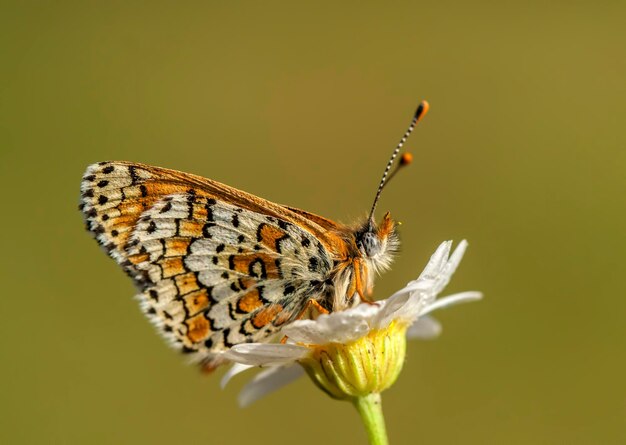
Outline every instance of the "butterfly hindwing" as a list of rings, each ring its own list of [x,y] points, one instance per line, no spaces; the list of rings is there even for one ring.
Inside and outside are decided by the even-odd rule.
[[[330,271],[331,261],[314,238],[310,234],[287,222],[239,208],[214,199],[185,194],[169,196],[156,204],[141,217],[133,234],[128,253],[129,258],[151,283],[143,293],[146,310],[153,313],[174,340],[181,340],[186,348],[196,349],[209,340],[209,349],[218,349],[245,341],[259,341],[273,329],[268,323],[289,320],[307,301],[301,296],[323,281]],[[276,314],[269,319],[268,309]],[[207,321],[200,321],[200,313]],[[193,327],[188,323],[193,318]]]
[[[121,264],[142,291],[139,296],[143,309],[170,342],[204,362],[215,360],[216,354],[234,344],[250,341],[262,341],[301,312],[309,299],[320,292],[333,264],[332,256],[314,234],[289,221],[226,202],[192,181],[188,184],[166,175],[158,175],[143,166],[123,163],[103,163],[90,166],[84,178],[82,205],[88,227],[113,258]]]

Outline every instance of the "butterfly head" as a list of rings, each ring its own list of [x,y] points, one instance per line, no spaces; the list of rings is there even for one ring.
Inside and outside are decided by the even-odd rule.
[[[371,262],[375,269],[386,269],[391,262],[393,255],[397,250],[399,244],[396,232],[396,224],[391,218],[390,214],[387,212],[378,226],[373,219],[369,219],[356,234],[357,245],[363,257]]]

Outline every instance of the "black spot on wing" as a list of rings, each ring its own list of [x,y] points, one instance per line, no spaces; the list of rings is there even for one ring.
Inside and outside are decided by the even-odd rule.
[[[210,200],[207,200],[207,204],[205,207],[207,213],[206,218],[207,221],[210,222],[214,222],[214,218],[212,206],[213,205],[208,202],[212,199],[208,199]],[[211,200],[213,201],[215,201],[215,200]]]
[[[258,225],[256,233],[257,241],[259,241],[259,243],[262,239],[262,229],[268,224],[262,223]]]
[[[210,239],[212,238],[212,234],[209,231],[212,227],[216,225],[216,224],[212,222],[207,222],[209,223],[205,223],[202,230],[203,237]]]
[[[289,235],[285,235],[275,240],[275,248],[278,253],[282,253],[281,241],[282,242],[291,239]]]
[[[158,296],[158,292],[154,289],[150,289],[148,293],[151,299],[152,299],[156,302],[160,301],[159,300]]]
[[[187,200],[188,212],[187,219],[190,220],[193,218],[193,212],[196,195],[196,194],[195,190],[191,189],[189,189],[187,193],[188,193]]]
[[[131,177],[131,185],[134,185],[139,179],[139,178],[136,171],[136,167],[134,166],[129,166],[129,173]]]
[[[266,279],[267,277],[266,268],[265,264],[263,260],[258,258],[249,263],[249,275],[256,278]]]
[[[148,234],[150,234],[154,233],[157,229],[156,223],[154,221],[150,221],[150,222],[147,229],[146,230]]]
[[[317,272],[319,269],[319,261],[316,257],[313,257],[309,258],[309,263],[308,267],[309,271],[313,272]]]
[[[172,204],[171,202],[167,202],[162,208],[160,211],[160,213],[165,213],[171,210],[172,206]]]
[[[239,287],[243,290],[246,290],[247,288],[247,286],[245,284],[243,279],[242,278],[238,278],[238,283]]]
[[[278,257],[274,262],[276,267],[276,269],[278,272],[278,276],[281,280],[283,277],[283,272],[281,266],[281,261]]]
[[[231,331],[231,329],[229,328],[227,328],[222,331],[224,346],[228,348],[230,348],[235,345],[229,341],[228,342],[228,337]]]

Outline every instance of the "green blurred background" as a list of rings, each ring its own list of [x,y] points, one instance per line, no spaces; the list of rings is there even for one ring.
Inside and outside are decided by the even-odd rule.
[[[404,373],[383,398],[393,444],[626,444],[626,229],[626,71],[625,2],[415,2],[397,3],[185,2],[2,2],[0,9],[0,179],[5,198],[0,221],[3,247],[0,351],[0,443],[83,444],[272,444],[365,443],[365,433],[351,405],[332,401],[304,380],[242,410],[235,397],[247,378],[242,376],[223,392],[218,385],[222,372],[207,378],[166,347],[137,308],[130,281],[85,232],[77,207],[81,174],[89,163],[111,159],[139,161],[203,175],[270,199],[347,222],[366,214],[388,155],[406,127],[419,99],[429,99],[432,110],[407,144],[416,162],[387,189],[380,206],[402,221],[403,251],[392,270],[378,280],[377,296],[382,299],[416,276],[441,240],[467,238],[471,246],[448,291],[483,290],[486,300],[437,314],[445,330],[436,342],[410,343]]]

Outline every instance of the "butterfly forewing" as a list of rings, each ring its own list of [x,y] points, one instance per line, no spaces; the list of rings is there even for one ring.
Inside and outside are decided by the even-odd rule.
[[[172,344],[212,367],[219,363],[218,352],[238,343],[265,340],[283,324],[294,319],[319,292],[333,265],[332,247],[337,245],[322,227],[293,211],[203,178],[139,164],[115,162],[90,165],[83,179],[81,207],[85,215],[87,227],[107,251],[134,280],[141,292],[139,296],[143,309]]]

